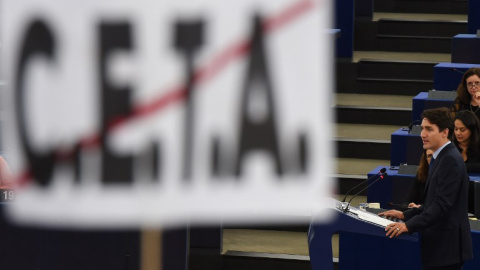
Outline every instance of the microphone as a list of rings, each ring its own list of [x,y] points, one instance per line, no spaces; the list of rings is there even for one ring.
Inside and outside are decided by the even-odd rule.
[[[372,179],[373,178],[379,175],[380,172],[382,174],[386,172],[386,168],[382,168],[381,170],[374,175],[367,179],[368,180],[363,181],[349,190],[348,190],[343,199],[342,202],[346,202],[345,201],[349,193],[356,188]]]
[[[465,73],[455,68],[451,68],[451,70],[462,74],[463,76]]]
[[[354,195],[352,197],[347,204],[345,210],[344,208],[344,212],[347,212],[352,200],[362,192],[366,190],[366,189],[374,184],[380,180],[384,178],[385,174],[386,176],[387,174],[388,173],[384,172],[382,173],[381,173],[379,178],[375,180],[364,188]]]

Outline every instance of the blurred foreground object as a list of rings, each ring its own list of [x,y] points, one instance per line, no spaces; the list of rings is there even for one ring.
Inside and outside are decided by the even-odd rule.
[[[8,212],[16,221],[57,226],[83,227],[169,226],[184,223],[293,221],[304,219],[323,207],[324,200],[333,191],[332,169],[331,114],[333,40],[326,31],[330,28],[331,2],[310,0],[250,1],[132,1],[19,1],[1,1],[2,71],[8,87],[4,105],[9,116],[3,135],[17,183],[17,199]]]

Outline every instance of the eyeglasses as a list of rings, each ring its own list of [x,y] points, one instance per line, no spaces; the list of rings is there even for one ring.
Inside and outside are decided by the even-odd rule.
[[[476,88],[480,88],[480,81],[475,81],[477,82],[469,82],[467,83],[467,87],[471,89],[472,88],[475,86]]]

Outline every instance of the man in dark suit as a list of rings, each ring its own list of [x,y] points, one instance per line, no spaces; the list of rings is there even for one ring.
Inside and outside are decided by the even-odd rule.
[[[424,269],[461,270],[464,262],[473,257],[470,229],[467,209],[468,189],[469,179],[462,156],[449,139],[453,130],[453,119],[448,108],[439,108],[424,111],[422,115],[421,134],[424,149],[430,149],[434,151],[426,184],[423,205],[419,208],[413,208],[403,212],[392,210],[378,214],[385,217],[394,217],[405,221],[405,223],[393,223],[384,228],[390,238],[399,236],[403,233],[409,233],[420,232],[422,259]]]

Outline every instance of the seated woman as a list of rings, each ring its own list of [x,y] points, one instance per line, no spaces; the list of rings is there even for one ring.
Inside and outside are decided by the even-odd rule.
[[[411,187],[407,196],[406,202],[408,203],[408,208],[416,207],[417,209],[423,203],[423,199],[424,191],[428,175],[430,162],[433,155],[433,151],[429,149],[427,150],[424,149],[422,154],[415,179]]]
[[[461,153],[465,162],[467,168],[467,172],[472,173],[480,173],[480,120],[470,111],[460,111],[455,115],[454,122],[454,134],[453,141]]]
[[[453,141],[463,156],[468,173],[480,173],[480,120],[470,111],[461,111],[456,114],[454,120],[454,134]],[[468,205],[469,213],[474,213],[474,189],[473,184],[470,180],[468,196],[469,196]]]
[[[457,89],[457,97],[454,104],[452,111],[457,112],[467,110],[472,112],[480,119],[480,84],[480,68],[471,68],[466,71]]]

